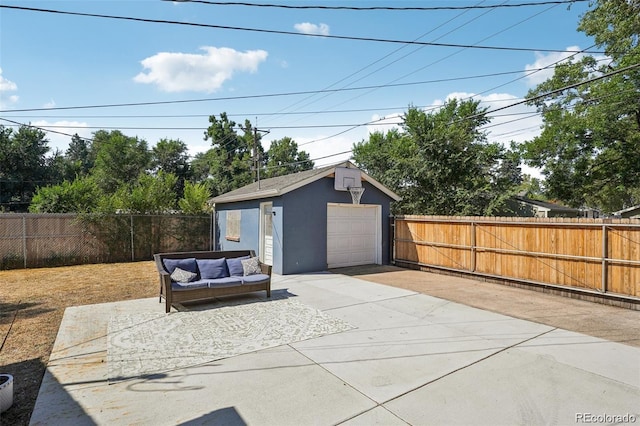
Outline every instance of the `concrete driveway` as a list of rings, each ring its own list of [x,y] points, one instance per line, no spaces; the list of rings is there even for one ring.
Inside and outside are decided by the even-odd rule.
[[[162,375],[136,378],[110,385],[107,379],[107,324],[111,316],[132,312],[163,312],[157,298],[70,308],[65,313],[30,423],[34,425],[130,424],[145,425],[206,424],[237,425],[453,425],[574,424],[640,422],[640,348],[545,324],[470,306],[412,290],[376,283],[343,274],[322,273],[291,276],[274,276],[273,289],[352,325],[353,329],[167,372]]]

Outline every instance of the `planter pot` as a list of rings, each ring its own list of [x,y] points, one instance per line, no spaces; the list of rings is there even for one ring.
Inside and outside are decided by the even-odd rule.
[[[13,384],[14,380],[12,375],[6,374],[0,374],[0,414],[10,408],[13,403]]]

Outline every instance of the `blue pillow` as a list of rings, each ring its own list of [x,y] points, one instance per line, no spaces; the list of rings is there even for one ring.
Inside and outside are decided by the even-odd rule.
[[[188,272],[197,273],[197,266],[195,258],[187,258],[185,259],[163,259],[163,263],[165,268],[169,274],[172,274],[177,267],[183,270]]]
[[[196,259],[197,264],[200,272],[200,277],[203,279],[214,279],[228,277],[229,275],[227,268],[226,260],[224,257],[219,259]]]
[[[247,255],[242,257],[226,259],[228,269],[230,276],[244,276],[244,270],[241,261],[251,258]]]

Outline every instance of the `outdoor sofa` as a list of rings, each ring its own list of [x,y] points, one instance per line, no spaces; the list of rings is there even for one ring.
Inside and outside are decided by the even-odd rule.
[[[236,251],[206,251],[163,253],[154,254],[155,263],[159,273],[160,285],[160,302],[165,299],[166,313],[170,312],[171,306],[178,303],[204,300],[222,296],[241,294],[265,290],[267,297],[271,297],[271,266],[260,263],[253,250],[240,250]]]

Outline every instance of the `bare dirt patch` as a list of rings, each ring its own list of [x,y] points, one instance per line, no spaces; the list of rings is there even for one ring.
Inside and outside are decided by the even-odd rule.
[[[0,373],[14,376],[14,405],[2,415],[1,424],[28,425],[47,363],[65,310],[68,307],[158,296],[159,287],[157,271],[152,261],[128,263],[84,265],[65,267],[0,271]]]

